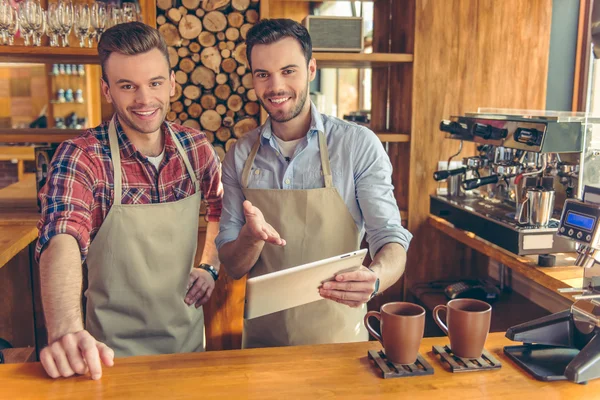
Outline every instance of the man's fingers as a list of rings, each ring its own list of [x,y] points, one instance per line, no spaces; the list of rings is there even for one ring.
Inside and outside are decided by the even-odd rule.
[[[191,305],[197,302],[198,299],[205,293],[207,284],[204,279],[198,279],[194,285],[189,291],[185,299],[186,304]]]
[[[328,290],[334,290],[354,292],[364,292],[370,295],[374,289],[374,283],[368,282],[357,282],[353,281],[349,282],[343,282],[330,281],[323,283],[322,288]]]
[[[337,302],[338,303],[343,304],[350,307],[355,308],[360,307],[364,302],[357,301],[343,300],[336,298],[324,296],[322,296],[326,299]]]
[[[208,288],[202,297],[198,299],[195,305],[196,308],[198,308],[202,306],[207,303],[211,296],[213,291],[213,288],[209,286]]]
[[[84,359],[87,364],[92,379],[97,380],[101,378],[102,374],[102,368],[99,355],[99,351],[97,347],[97,341],[89,334],[85,337],[80,339],[79,344],[79,348]]]
[[[335,280],[339,282],[345,281],[366,282],[370,282],[374,283],[376,280],[376,275],[371,271],[366,268],[361,268],[361,269],[354,271],[340,274],[336,275]]]
[[[264,226],[263,231],[268,235],[267,239],[262,239],[269,243],[278,245],[283,246],[285,245],[285,240],[282,239],[279,234],[272,226],[269,225],[265,227]]]
[[[69,377],[75,374],[75,373],[69,364],[66,354],[60,342],[58,341],[50,345],[51,349],[52,357],[57,368],[60,376],[65,377]]]
[[[70,366],[74,372],[80,375],[85,374],[87,369],[86,365],[80,351],[77,341],[76,336],[72,334],[67,334],[60,340],[63,349],[66,355],[68,362]]]
[[[45,347],[40,354],[40,361],[44,369],[48,375],[52,378],[57,378],[61,376],[55,363],[51,351],[49,347]]]
[[[100,342],[96,342],[96,349],[97,347],[102,362],[105,366],[112,367],[114,364],[114,351],[109,347],[105,344]]]
[[[322,296],[330,299],[337,300],[345,301],[358,302],[365,303],[368,299],[370,295],[365,292],[353,292],[334,290],[329,290],[321,289],[320,292]]]
[[[190,289],[194,284],[197,279],[197,277],[192,274],[190,274],[188,280],[187,286],[186,287],[186,291],[189,291]]]
[[[253,206],[251,202],[247,200],[246,199],[243,203],[243,210],[246,215],[250,215],[253,214]]]

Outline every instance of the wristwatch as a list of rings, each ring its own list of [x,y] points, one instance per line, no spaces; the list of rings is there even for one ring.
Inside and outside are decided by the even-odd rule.
[[[375,286],[374,290],[369,299],[370,300],[377,295],[379,290],[380,282],[379,278],[377,277],[376,279]],[[373,273],[374,271],[369,268]]]
[[[197,267],[204,270],[205,270],[210,273],[214,280],[215,281],[217,281],[219,274],[218,276],[218,271],[211,265],[204,263],[201,264]]]

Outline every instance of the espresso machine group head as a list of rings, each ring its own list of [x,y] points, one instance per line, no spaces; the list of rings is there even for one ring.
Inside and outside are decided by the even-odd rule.
[[[539,379],[551,380],[566,379],[578,383],[586,382],[600,377],[600,188],[585,186],[583,200],[567,199],[564,205],[557,234],[578,244],[576,265],[583,268],[583,284],[581,288],[572,288],[558,289],[562,292],[576,293],[573,297],[575,301],[570,309],[509,328],[505,336],[511,340],[523,342],[524,346],[508,346],[504,349],[506,354]],[[553,363],[552,368],[547,367],[550,359]]]

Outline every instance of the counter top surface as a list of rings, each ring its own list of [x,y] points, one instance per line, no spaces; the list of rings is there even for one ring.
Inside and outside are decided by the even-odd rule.
[[[570,301],[574,301],[571,293],[560,293],[557,289],[568,287],[581,287],[583,282],[583,269],[574,265],[576,258],[575,253],[562,253],[556,254],[556,265],[552,267],[539,267],[535,256],[519,256],[469,232],[457,228],[452,224],[442,218],[430,214],[428,221],[433,227],[463,243],[494,259]]]
[[[505,345],[518,344],[505,338],[503,333],[492,333],[488,338],[486,348],[503,364],[499,370],[456,373],[447,372],[431,352],[431,346],[448,344],[447,338],[424,338],[420,351],[436,371],[430,376],[382,379],[375,367],[367,358],[367,350],[381,348],[378,342],[225,351],[187,354],[136,357],[117,359],[114,367],[105,369],[101,380],[92,382],[87,375],[54,380],[47,378],[40,363],[0,365],[0,384],[3,398],[35,399],[42,398],[51,400],[81,398],[108,399],[185,399],[189,398],[248,399],[319,399],[323,398],[362,399],[513,399],[541,398],[546,399],[593,399],[600,393],[600,380],[592,381],[585,386],[567,382],[546,382],[535,380],[505,357],[502,350]]]
[[[36,183],[35,174],[25,174],[24,178],[19,182],[1,189],[0,190],[0,268],[2,267],[23,249],[37,238],[38,232],[36,225],[39,219],[36,196]]]

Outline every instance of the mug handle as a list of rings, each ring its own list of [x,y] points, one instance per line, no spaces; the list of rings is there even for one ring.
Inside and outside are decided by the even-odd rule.
[[[437,305],[433,310],[433,318],[435,322],[443,332],[447,335],[448,335],[448,327],[442,321],[439,315],[439,312],[442,311],[447,315],[447,306],[445,305]]]
[[[370,317],[374,317],[380,321],[381,323],[381,316],[380,312],[376,311],[368,311],[365,316],[364,319],[364,324],[368,332],[383,345],[383,343],[381,335],[376,332],[369,323],[369,319]]]

